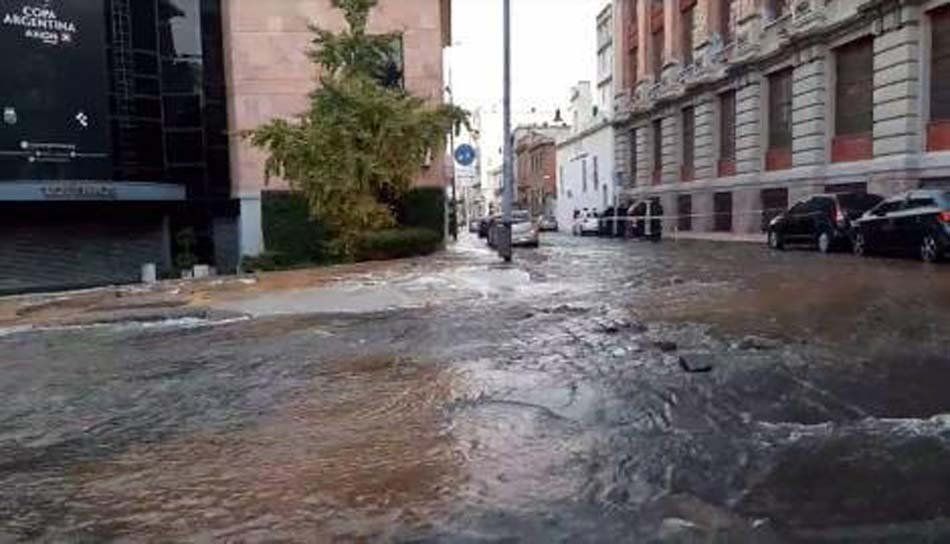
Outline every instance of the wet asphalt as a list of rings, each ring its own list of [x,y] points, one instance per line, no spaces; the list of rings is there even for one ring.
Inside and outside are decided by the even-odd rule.
[[[950,535],[950,266],[796,251],[772,252],[758,245],[670,241],[658,244],[549,235],[538,250],[518,251],[513,266],[504,266],[478,241],[467,237],[448,251],[390,273],[364,274],[327,287],[229,301],[220,308],[247,318],[17,332],[0,337],[0,541],[383,542],[945,542]]]

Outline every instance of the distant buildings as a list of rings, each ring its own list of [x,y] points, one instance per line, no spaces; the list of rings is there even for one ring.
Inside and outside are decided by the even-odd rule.
[[[572,224],[577,213],[586,209],[601,212],[614,205],[617,189],[614,180],[614,136],[611,120],[594,106],[589,82],[581,82],[572,89],[570,112],[574,122],[569,135],[558,140],[557,147],[557,193],[556,216],[560,225],[566,227]]]
[[[513,136],[515,144],[515,173],[516,203],[519,208],[529,210],[533,216],[544,215],[554,215],[557,197],[556,176],[557,165],[556,142],[571,132],[565,123],[558,125],[540,125],[522,126],[515,129]]]
[[[593,96],[590,82],[582,81],[571,89],[570,102],[571,131],[557,141],[557,197],[556,214],[559,224],[563,226],[571,225],[576,214],[586,209],[601,212],[614,205],[618,195],[614,163],[614,131],[612,123],[612,113],[614,98],[614,59],[613,6],[609,3],[598,15],[596,21],[597,80],[596,85],[597,96]]]

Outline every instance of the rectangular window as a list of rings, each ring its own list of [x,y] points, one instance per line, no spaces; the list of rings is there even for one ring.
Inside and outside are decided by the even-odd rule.
[[[927,147],[928,151],[950,150],[950,6],[944,6],[930,13],[930,20],[932,25],[930,85],[930,122],[928,126]]]
[[[587,163],[586,159],[582,159],[581,167],[582,165],[582,189],[585,194],[587,191],[587,185],[588,181],[587,176]]]
[[[559,179],[560,193],[563,195],[565,191],[564,189],[565,185],[564,175],[564,167],[560,165],[559,170]]]
[[[638,168],[637,130],[633,128],[630,132],[630,180],[632,185],[635,186],[636,184]]]
[[[717,232],[732,232],[732,217],[733,201],[731,192],[714,193],[714,230]]]
[[[679,195],[677,199],[678,230],[687,232],[692,230],[692,202],[691,195]]]
[[[873,57],[873,38],[865,38],[836,49],[836,95],[835,121],[836,135],[872,134],[873,129],[873,78],[874,74]]]
[[[936,120],[950,121],[950,6],[945,6],[933,12],[931,17],[932,25],[932,42],[930,119]]]
[[[693,107],[687,107],[682,110],[682,177],[683,182],[694,179],[695,134],[695,111]]]
[[[735,175],[736,133],[736,91],[729,91],[719,95],[719,111],[720,115],[719,134],[719,176]]]
[[[598,190],[600,182],[599,175],[599,164],[598,157],[594,155],[593,159],[593,184],[594,190]]]
[[[769,148],[790,148],[792,139],[792,121],[791,117],[792,107],[792,69],[788,68],[775,73],[769,76]]]
[[[661,180],[662,166],[662,148],[663,144],[662,139],[662,120],[658,119],[652,122],[653,139],[652,137],[653,155],[653,180],[654,184],[658,184]]]
[[[693,61],[693,36],[695,24],[694,16],[695,12],[695,1],[688,4],[681,14],[681,44],[684,64],[691,64]]]

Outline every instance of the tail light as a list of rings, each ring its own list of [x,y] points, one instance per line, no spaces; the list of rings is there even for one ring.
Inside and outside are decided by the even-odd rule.
[[[950,224],[950,211],[945,211],[940,213],[939,218],[943,223]]]
[[[835,218],[838,225],[843,227],[847,225],[848,219],[846,215],[841,208],[837,208]]]

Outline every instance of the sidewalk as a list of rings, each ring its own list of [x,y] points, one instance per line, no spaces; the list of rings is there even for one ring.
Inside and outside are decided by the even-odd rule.
[[[758,243],[763,244],[767,243],[767,234],[740,234],[728,233],[706,232],[672,232],[668,234],[668,238],[672,240],[696,240],[724,242]]]
[[[249,275],[220,277],[197,280],[168,280],[149,285],[139,284],[61,292],[15,295],[0,297],[0,330],[81,326],[130,322],[153,322],[186,318],[209,319],[236,317],[237,313],[212,309],[219,304],[258,296],[265,293],[288,291],[317,287],[342,280],[398,273],[414,267],[423,266],[422,258],[391,261],[379,261]],[[424,261],[426,266],[432,266],[432,262]]]

